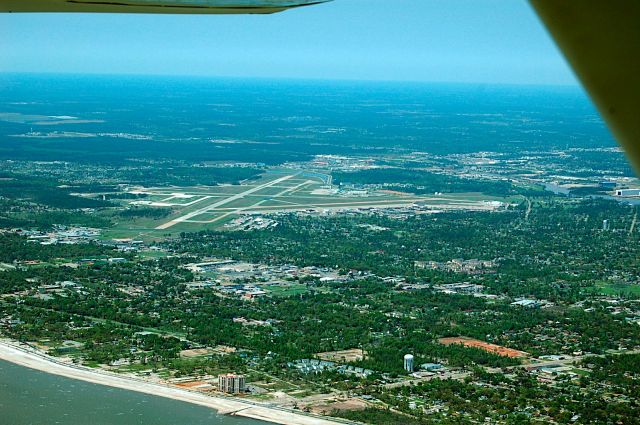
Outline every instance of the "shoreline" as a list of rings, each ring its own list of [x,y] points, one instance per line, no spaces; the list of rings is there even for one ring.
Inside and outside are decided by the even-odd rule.
[[[5,339],[0,339],[0,359],[25,367],[51,374],[92,383],[176,400],[211,408],[222,414],[232,415],[284,425],[328,425],[343,424],[347,422],[334,420],[293,412],[283,408],[268,406],[258,402],[239,400],[229,397],[211,396],[158,383],[149,382],[138,378],[123,376],[107,371],[90,369],[84,366],[63,363],[47,355],[34,350],[21,347],[17,342]]]

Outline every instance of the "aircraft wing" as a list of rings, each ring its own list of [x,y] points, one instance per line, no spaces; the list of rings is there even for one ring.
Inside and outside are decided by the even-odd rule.
[[[141,13],[192,14],[266,14],[278,12],[293,8],[327,2],[331,0],[0,0],[0,13],[15,12],[68,12]]]
[[[623,147],[635,167],[636,171],[640,176],[640,0],[529,0],[571,65],[618,141]]]

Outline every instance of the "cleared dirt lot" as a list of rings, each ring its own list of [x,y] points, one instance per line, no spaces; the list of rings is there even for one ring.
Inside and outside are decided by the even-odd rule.
[[[443,338],[439,339],[439,343],[445,345],[460,344],[466,347],[478,348],[488,352],[502,356],[519,358],[528,356],[528,353],[493,344],[471,338],[463,337],[451,337],[447,338]]]
[[[329,352],[317,353],[318,358],[327,361],[339,362],[346,363],[350,362],[359,361],[363,359],[365,354],[363,350],[359,349],[348,349],[350,350],[333,351]]]
[[[348,411],[359,410],[363,410],[370,406],[364,401],[360,399],[355,398],[351,398],[346,400],[329,403],[320,404],[308,407],[312,413],[325,415],[330,413],[334,410]]]

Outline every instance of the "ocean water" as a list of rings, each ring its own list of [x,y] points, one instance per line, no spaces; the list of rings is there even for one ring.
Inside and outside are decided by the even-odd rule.
[[[265,422],[219,415],[212,409],[182,402],[66,378],[30,369],[0,360],[0,425],[46,425],[53,424],[76,425],[174,425],[178,424],[201,425],[266,425]]]

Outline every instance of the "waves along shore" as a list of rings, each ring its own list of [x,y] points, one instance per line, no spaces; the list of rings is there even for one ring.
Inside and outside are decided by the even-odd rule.
[[[303,414],[272,406],[267,406],[260,403],[236,399],[229,397],[216,397],[190,391],[156,383],[148,382],[137,378],[118,375],[110,372],[60,362],[56,359],[8,340],[0,340],[0,359],[22,366],[48,373],[97,384],[168,398],[212,408],[223,414],[228,414],[280,424],[291,425],[333,425],[344,422],[334,421],[315,416]]]

